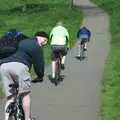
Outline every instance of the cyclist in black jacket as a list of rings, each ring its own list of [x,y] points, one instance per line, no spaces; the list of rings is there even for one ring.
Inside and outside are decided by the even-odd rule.
[[[11,79],[16,79],[19,83],[19,93],[23,94],[23,107],[25,114],[25,120],[31,120],[30,117],[30,113],[31,97],[30,99],[31,93],[31,76],[29,71],[32,65],[33,64],[35,72],[36,73],[38,77],[36,81],[34,81],[32,82],[42,81],[44,76],[44,58],[42,48],[43,45],[47,44],[48,38],[48,34],[45,32],[41,31],[36,33],[34,38],[27,39],[20,42],[18,49],[12,56],[5,58],[0,61],[0,72],[3,80],[4,86],[4,91],[7,99],[6,102],[5,109],[6,109],[8,105],[12,102],[13,98],[13,97],[9,91],[9,84],[13,83],[13,80]],[[8,120],[8,113],[5,113],[5,120]]]

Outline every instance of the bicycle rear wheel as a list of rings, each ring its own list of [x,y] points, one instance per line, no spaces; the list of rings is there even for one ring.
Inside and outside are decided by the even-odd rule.
[[[61,71],[61,62],[60,58],[57,58],[56,61],[56,68],[55,72],[56,70],[56,75],[59,76]]]
[[[56,59],[55,72],[55,80],[54,81],[55,85],[57,85],[59,81],[60,77],[61,69],[61,62],[59,57],[57,58]]]
[[[83,58],[84,56],[84,45],[81,45],[80,50],[80,57]]]

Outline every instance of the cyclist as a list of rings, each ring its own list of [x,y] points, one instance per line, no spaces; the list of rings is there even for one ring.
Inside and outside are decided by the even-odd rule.
[[[12,78],[16,78],[17,81],[18,79],[19,87],[19,94],[20,92],[23,96],[23,107],[25,114],[25,120],[31,120],[30,115],[31,97],[31,84],[30,79],[31,81],[31,76],[29,71],[31,67],[32,63],[35,71],[38,77],[37,77],[36,81],[32,81],[35,82],[42,82],[44,74],[44,60],[42,48],[43,45],[47,44],[48,39],[49,37],[47,33],[43,31],[39,32],[37,32],[33,38],[29,38],[20,42],[19,46],[17,50],[14,54],[9,57],[5,58],[0,61],[0,71],[3,81],[6,98],[5,111],[7,107],[13,100],[13,97],[11,93],[9,91],[9,84],[13,83]],[[5,112],[5,120],[8,120],[8,113]]]
[[[56,53],[60,51],[61,52],[63,56],[62,55],[61,65],[61,69],[65,70],[63,69],[65,69],[64,62],[65,64],[65,60],[67,53],[67,47],[68,49],[70,45],[69,40],[69,34],[67,29],[66,29],[61,21],[59,21],[56,25],[51,31],[50,36],[51,43],[52,55],[52,79],[55,79],[55,63]]]
[[[17,49],[20,41],[21,41],[28,38],[28,36],[27,36],[21,32],[15,29],[10,29],[1,37],[0,38],[0,49],[1,47],[0,52],[0,58],[4,58],[12,55]]]
[[[85,45],[84,50],[87,51],[87,42],[89,42],[90,41],[91,33],[89,29],[86,27],[84,26],[82,27],[78,30],[77,34],[76,38],[77,36],[78,48],[79,48],[78,52],[79,50],[78,55],[79,53],[78,57],[80,54],[79,55],[80,51],[80,48],[83,41],[81,40],[85,38],[87,40],[83,42],[85,42]]]

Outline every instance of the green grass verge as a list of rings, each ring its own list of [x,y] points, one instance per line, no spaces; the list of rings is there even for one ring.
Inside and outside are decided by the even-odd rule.
[[[111,44],[111,48],[110,52],[106,65],[103,82],[102,99],[102,106],[101,111],[102,120],[119,120],[120,118],[120,83],[120,11],[120,0],[91,0],[97,4],[107,12],[109,13],[110,17],[110,30],[112,37]]]
[[[48,33],[50,33],[51,30],[56,23],[57,21],[61,20],[64,22],[66,29],[67,27],[70,34],[70,36],[71,44],[74,45],[75,41],[75,37],[76,33],[79,28],[80,24],[83,19],[83,14],[80,10],[79,8],[73,8],[73,10],[69,9],[69,0],[31,0],[27,0],[28,7],[26,12],[21,12],[21,7],[20,0],[15,0],[17,1],[11,0],[6,0],[4,1],[0,1],[0,35],[3,35],[7,30],[11,28],[15,28],[30,36],[33,36],[35,32],[40,30],[44,30]],[[45,56],[45,60],[46,64],[50,63],[50,46],[48,43],[48,45],[44,47]]]
[[[0,77],[0,98],[4,98],[4,94],[2,90],[3,84],[2,85],[1,75]]]
[[[4,98],[5,97],[3,92],[2,91],[1,89],[0,92],[0,98]]]

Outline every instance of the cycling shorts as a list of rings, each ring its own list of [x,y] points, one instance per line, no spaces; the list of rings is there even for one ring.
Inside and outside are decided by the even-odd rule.
[[[60,54],[63,56],[67,55],[67,47],[64,45],[53,45],[51,46],[52,52],[51,59],[54,60],[56,60],[57,56]]]

